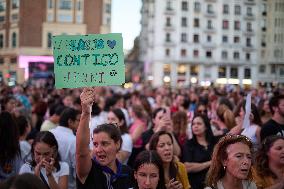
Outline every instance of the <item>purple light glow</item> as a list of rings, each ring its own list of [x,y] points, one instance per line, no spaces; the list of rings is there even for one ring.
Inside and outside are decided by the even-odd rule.
[[[29,75],[29,62],[40,62],[49,63],[53,64],[54,63],[54,59],[53,56],[21,56],[23,55],[19,56],[19,66],[20,68],[24,68],[25,70],[25,80],[27,80]]]

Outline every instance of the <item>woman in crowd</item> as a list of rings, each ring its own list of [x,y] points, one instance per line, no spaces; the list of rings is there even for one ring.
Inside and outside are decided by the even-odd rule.
[[[134,165],[134,170],[135,184],[134,189],[166,189],[164,178],[163,176],[164,174],[162,161],[159,156],[155,151],[141,151],[137,156]]]
[[[84,89],[80,96],[82,109],[81,117],[79,125],[76,136],[76,159],[77,185],[77,189],[93,188],[100,189],[110,188],[115,189],[125,189],[132,188],[134,180],[132,170],[128,167],[120,163],[116,158],[116,156],[120,149],[122,141],[119,129],[113,124],[105,124],[101,125],[94,129],[93,134],[93,150],[94,158],[90,157],[89,145],[90,131],[89,129],[90,111],[97,94],[96,88],[84,88]]]
[[[204,184],[206,174],[210,166],[211,162],[211,155],[213,151],[214,146],[217,142],[217,138],[213,136],[211,128],[210,123],[207,117],[203,115],[195,115],[192,121],[192,132],[193,136],[191,140],[187,140],[183,148],[183,161],[186,167],[188,174],[188,178],[192,188],[197,189],[204,188]]]
[[[4,111],[0,113],[0,181],[2,181],[8,178],[17,174],[22,164],[20,147],[19,143],[19,139],[17,126],[12,116],[9,112]]]
[[[284,137],[274,135],[276,136],[270,136],[265,139],[262,144],[262,145],[258,151],[255,161],[255,171],[254,178],[258,189],[283,189],[284,187]]]
[[[58,145],[57,141],[55,137],[51,132],[47,131],[40,131],[36,136],[32,144],[31,152],[32,160],[31,162],[28,162],[23,165],[20,170],[19,174],[26,173],[30,173],[34,174],[40,178],[50,189],[68,189],[68,183],[69,167],[67,163],[60,161],[60,157],[58,151]]]
[[[1,108],[0,110],[3,111],[10,112],[8,113],[14,114],[17,106],[18,100],[17,102],[16,98],[10,95],[6,97],[4,97],[1,101]]]
[[[188,136],[187,135],[187,129],[188,125],[187,116],[186,112],[182,111],[175,112],[172,118],[173,122],[173,132],[180,146],[182,146],[184,145],[186,140]]]
[[[214,149],[210,168],[208,172],[206,183],[208,187],[205,189],[222,189],[226,188],[243,189],[256,189],[256,186],[254,182],[252,182],[252,167],[251,169],[252,161],[252,144],[250,140],[246,137],[241,135],[227,135],[220,139],[220,140]]]
[[[126,164],[127,164],[128,159],[132,151],[132,147],[133,147],[131,136],[128,133],[128,129],[126,125],[126,122],[124,114],[121,109],[113,109],[108,113],[108,117],[107,118],[109,123],[117,124],[119,129],[120,129],[122,139],[122,143],[120,151],[117,154],[117,158],[121,163]]]
[[[173,149],[173,138],[171,134],[166,131],[160,131],[156,133],[152,136],[152,137],[149,144],[149,150],[153,150],[157,151],[157,152],[161,158],[163,164],[164,172],[164,176],[167,188],[170,189],[189,189],[190,187],[189,182],[187,176],[186,168],[185,168],[184,164],[178,161],[174,158]]]

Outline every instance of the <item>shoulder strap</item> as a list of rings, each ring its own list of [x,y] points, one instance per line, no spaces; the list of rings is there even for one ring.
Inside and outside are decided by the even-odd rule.
[[[46,185],[47,189],[51,189],[50,188],[46,180],[40,171],[40,177],[44,184]]]

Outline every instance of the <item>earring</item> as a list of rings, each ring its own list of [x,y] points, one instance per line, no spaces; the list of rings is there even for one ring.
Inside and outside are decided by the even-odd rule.
[[[225,172],[226,170],[226,166],[223,166],[224,170]]]

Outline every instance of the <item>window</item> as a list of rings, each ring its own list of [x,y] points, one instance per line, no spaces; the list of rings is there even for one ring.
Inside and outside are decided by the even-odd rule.
[[[252,25],[249,21],[247,24],[247,31],[251,32],[252,30]]]
[[[212,58],[212,52],[210,51],[206,51],[206,57],[208,58]]]
[[[50,48],[52,47],[52,34],[49,32],[47,35],[47,47]]]
[[[276,65],[271,65],[271,74],[275,74],[276,72]]]
[[[105,11],[105,12],[110,14],[111,12],[111,4],[107,3],[106,2]]]
[[[5,21],[5,16],[0,16],[0,23]]]
[[[0,48],[3,48],[4,46],[4,38],[3,34],[0,34]]]
[[[170,42],[171,41],[171,37],[170,33],[166,33],[166,42]]]
[[[187,11],[188,9],[188,3],[184,1],[182,1],[182,9],[183,11]]]
[[[212,37],[208,35],[207,38],[207,42],[211,42],[212,41]]]
[[[199,43],[199,35],[198,34],[194,34],[193,39],[194,44],[195,43]]]
[[[230,70],[230,77],[233,78],[238,78],[238,68],[232,67]]]
[[[166,10],[170,10],[168,11],[173,10],[172,8],[171,1],[172,0],[168,0],[166,6]]]
[[[181,22],[182,20],[181,25],[182,27],[186,27],[187,25],[187,18],[186,17],[182,17],[182,18]]]
[[[234,52],[233,55],[233,57],[235,60],[239,60],[240,58],[240,53],[238,52]]]
[[[187,34],[186,33],[182,33],[181,36],[181,42],[187,42]]]
[[[58,17],[58,21],[61,22],[72,22],[73,20],[72,15],[71,14],[67,15],[69,14],[59,14]]]
[[[207,7],[207,13],[212,14],[214,12],[213,9],[213,5],[212,4],[208,4]]]
[[[235,5],[235,10],[234,11],[235,15],[240,15],[241,13],[241,6],[239,5]]]
[[[223,7],[223,14],[229,14],[229,5],[228,4],[224,4]]]
[[[250,57],[250,53],[246,53],[246,60],[248,60],[249,62],[251,55]]]
[[[194,65],[190,66],[190,72],[191,76],[197,76],[198,74],[198,66],[194,66],[196,65],[192,66]]]
[[[226,67],[224,66],[222,66],[218,68],[218,77],[221,78],[226,78]]]
[[[228,36],[224,35],[222,37],[222,41],[223,43],[227,43],[228,41]]]
[[[72,6],[72,0],[60,0],[59,3],[59,8],[63,10],[71,10]]]
[[[18,9],[19,7],[19,2],[20,4],[19,0],[12,0],[12,9]]]
[[[53,0],[48,0],[48,8],[51,9],[53,8]]]
[[[227,20],[223,20],[223,29],[229,29],[229,21]]]
[[[18,14],[12,14],[11,17],[12,22],[13,21],[17,21],[18,19]]]
[[[222,51],[221,55],[222,57],[222,59],[227,59],[228,57],[228,52],[226,51]]]
[[[12,48],[15,48],[17,45],[17,35],[14,31],[12,34]]]
[[[76,7],[78,11],[81,11],[82,9],[82,1],[77,1]],[[107,3],[107,5],[108,5],[108,4]],[[107,8],[106,7],[106,9],[107,9]]]
[[[181,55],[182,57],[186,56],[186,49],[181,49]]]
[[[199,51],[195,49],[193,52],[193,56],[196,57],[200,56],[199,55]]]
[[[201,6],[200,2],[194,2],[194,11],[196,12],[200,12],[201,10]]]
[[[247,14],[248,16],[252,16],[252,8],[251,7],[247,7]]]
[[[167,27],[171,26],[171,19],[172,18],[168,17],[166,19],[166,26],[169,26]]]
[[[250,79],[251,77],[251,69],[249,68],[245,68],[244,71],[244,79]]]
[[[234,43],[240,43],[240,37],[238,36],[234,36]]]
[[[252,46],[251,42],[251,38],[246,38],[246,45],[247,47],[251,47]]]
[[[82,17],[83,19],[82,15],[77,15],[76,18],[76,23],[83,23],[83,20]],[[108,19],[107,17],[107,25],[110,25],[108,23],[111,21],[108,21],[109,17]]]
[[[194,27],[198,28],[199,26],[199,19],[198,18],[194,18]]]
[[[165,54],[166,56],[170,56],[170,49],[165,49]]]
[[[234,21],[234,29],[236,30],[240,30],[240,21]]]
[[[6,0],[0,0],[0,13],[5,11],[6,9]]]
[[[208,20],[207,23],[207,29],[213,29],[213,27],[212,20]]]
[[[266,66],[264,65],[260,65],[259,68],[259,73],[265,73],[266,71]]]
[[[0,58],[0,64],[4,64],[4,58]],[[0,75],[1,75],[1,74],[0,73]]]

